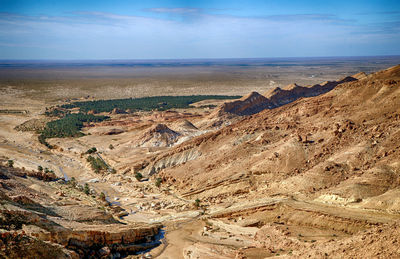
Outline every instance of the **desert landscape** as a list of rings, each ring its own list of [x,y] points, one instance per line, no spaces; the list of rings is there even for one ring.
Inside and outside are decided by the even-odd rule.
[[[1,0],[0,7],[0,259],[152,259],[264,259],[268,258],[363,259],[385,259],[400,258],[400,0],[337,0],[333,1],[301,0],[192,0],[107,1]]]
[[[175,62],[160,61],[150,68],[146,62],[123,65],[113,62],[100,65],[69,63],[36,64],[3,62],[0,71],[0,233],[0,256],[6,258],[265,258],[271,257],[294,258],[400,258],[400,224],[400,60],[398,56],[347,59],[251,60],[195,61]]]

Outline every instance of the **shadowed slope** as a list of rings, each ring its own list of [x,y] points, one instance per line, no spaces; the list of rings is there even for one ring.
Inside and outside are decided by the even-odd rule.
[[[258,92],[253,92],[248,95],[243,97],[239,100],[225,103],[220,107],[217,113],[219,114],[224,113],[229,113],[237,115],[250,115],[255,114],[265,109],[269,109],[276,108],[295,101],[300,98],[317,96],[330,91],[339,84],[359,80],[354,77],[347,77],[338,81],[326,82],[322,84],[317,84],[309,87],[305,87],[295,84],[291,84],[282,89],[278,87],[275,88],[261,96]],[[360,73],[354,76],[362,78],[362,74]]]

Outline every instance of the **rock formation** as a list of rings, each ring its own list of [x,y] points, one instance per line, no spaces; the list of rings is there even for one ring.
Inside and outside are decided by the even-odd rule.
[[[330,91],[335,87],[340,84],[357,80],[363,77],[363,74],[359,73],[353,77],[347,77],[338,81],[327,82],[307,87],[300,86],[295,83],[287,86],[282,89],[278,87],[275,88],[262,95],[256,92],[253,92],[243,97],[239,100],[225,103],[218,109],[218,113],[229,113],[242,116],[255,114],[265,109],[269,109],[276,108],[295,101],[300,98],[311,97],[320,95]]]
[[[22,181],[28,175],[35,175],[20,169],[10,168],[0,165],[0,256],[7,258],[33,257],[48,258],[79,258],[91,256],[102,257],[100,256],[127,255],[153,247],[157,243],[149,243],[159,231],[160,225],[143,225],[129,226],[114,219],[111,214],[105,212],[89,205],[84,201],[80,203],[81,199],[90,199],[81,193],[80,199],[76,199],[73,206],[70,201],[72,197],[66,197],[65,192],[58,192],[47,184],[29,177]],[[71,191],[75,189],[61,180],[57,183],[53,182],[53,186]],[[46,190],[47,193],[35,191],[28,186],[33,184],[42,186],[41,190]],[[57,198],[57,193],[64,198]],[[49,190],[55,193],[48,193]],[[49,196],[56,194],[56,197]],[[107,253],[103,254],[105,249]]]
[[[172,130],[169,128],[164,124],[158,124],[154,126],[153,126],[140,137],[139,141],[138,141],[140,146],[151,147],[166,147],[170,146],[176,142],[181,134]]]

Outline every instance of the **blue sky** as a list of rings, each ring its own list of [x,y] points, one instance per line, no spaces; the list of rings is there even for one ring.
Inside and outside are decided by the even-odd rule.
[[[373,1],[331,0],[321,1],[270,0],[258,1],[206,1],[187,1],[83,0],[58,1],[54,0],[0,0],[0,59],[110,59],[221,58],[337,56],[400,55],[400,1],[379,0]]]

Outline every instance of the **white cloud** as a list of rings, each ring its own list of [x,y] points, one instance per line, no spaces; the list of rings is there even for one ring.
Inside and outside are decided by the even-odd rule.
[[[178,17],[185,16],[185,19],[175,19],[175,17],[132,16],[101,12],[78,12],[63,16],[25,16],[13,14],[0,15],[0,48],[1,58],[18,57],[19,50],[24,46],[34,49],[37,45],[37,52],[31,51],[32,58],[38,58],[42,56],[58,58],[178,58],[201,57],[247,57],[292,56],[364,55],[383,42],[376,39],[376,35],[392,33],[392,40],[385,45],[388,51],[398,50],[392,43],[400,38],[398,30],[389,30],[389,25],[377,24],[371,29],[364,25],[358,25],[355,21],[342,19],[333,15],[325,14],[307,14],[253,17],[211,14],[196,8],[157,8],[148,10],[154,13],[167,13]],[[359,53],[342,52],[347,49],[353,50],[356,45],[363,46],[355,50]]]

